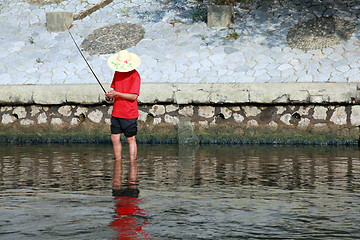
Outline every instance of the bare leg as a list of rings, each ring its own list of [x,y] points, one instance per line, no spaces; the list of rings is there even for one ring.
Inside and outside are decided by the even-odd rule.
[[[121,134],[111,134],[111,140],[113,144],[114,153],[115,157],[114,171],[113,180],[113,189],[120,189],[121,187],[122,166],[122,151],[121,138]]]
[[[137,176],[137,165],[136,161],[137,155],[137,147],[136,140],[135,136],[127,138],[127,139],[129,146],[130,162],[130,166],[128,182],[130,186],[133,185],[132,188],[137,186],[133,186],[136,184]]]

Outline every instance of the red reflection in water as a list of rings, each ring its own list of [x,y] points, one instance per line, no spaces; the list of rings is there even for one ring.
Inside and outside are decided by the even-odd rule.
[[[148,224],[147,217],[144,211],[139,206],[141,200],[138,199],[138,189],[127,189],[118,191],[114,194],[115,196],[115,204],[116,208],[115,210],[116,214],[112,223],[110,226],[116,231],[116,239],[126,240],[127,239],[131,240],[138,239],[150,239],[148,232],[144,229],[144,225]]]

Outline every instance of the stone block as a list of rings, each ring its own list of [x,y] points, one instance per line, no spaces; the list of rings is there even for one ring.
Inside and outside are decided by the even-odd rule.
[[[173,102],[174,98],[173,97],[174,93],[174,89],[172,85],[168,83],[161,84],[153,83],[142,84],[140,91],[140,94],[138,99],[139,103],[144,103],[165,102]]]
[[[233,115],[234,119],[237,123],[239,123],[243,122],[244,118],[245,119],[242,115],[238,113],[234,113]]]
[[[247,123],[247,126],[250,127],[255,127],[259,126],[258,122],[256,120],[252,119],[253,120],[249,120]]]
[[[11,123],[12,123],[17,120],[16,119],[13,115],[8,114],[4,114],[2,117],[1,123],[5,125]]]
[[[194,107],[192,106],[186,106],[182,108],[177,112],[181,115],[185,116],[190,117],[194,115]]]
[[[47,12],[46,15],[46,22],[47,30],[50,32],[62,32],[67,30],[66,26],[70,27],[73,21],[73,13],[69,12]]]
[[[227,119],[231,117],[232,115],[232,111],[229,109],[225,107],[221,107],[220,109],[220,113],[224,116],[224,119]]]
[[[71,114],[71,108],[72,110],[71,106],[67,105],[65,106],[61,106],[58,110],[58,111],[61,115],[69,117]]]
[[[39,124],[43,124],[47,123],[47,118],[46,113],[40,113],[37,118],[37,123]]]
[[[167,123],[169,123],[173,125],[178,125],[179,121],[179,118],[176,116],[171,116],[167,114],[166,114],[164,118],[164,121]]]
[[[0,104],[2,105],[10,103],[11,104],[28,104],[33,103],[32,99],[33,89],[33,85],[2,85],[0,88]]]
[[[261,110],[257,107],[246,106],[242,108],[244,109],[243,110],[246,117],[254,117],[260,114],[261,112]]]
[[[356,105],[357,106],[353,106],[352,108],[350,120],[351,120],[351,125],[355,126],[359,126],[360,124],[360,106]]]
[[[88,114],[88,118],[89,118],[91,122],[98,123],[100,123],[103,117],[103,113],[99,110],[97,109],[93,111]]]
[[[287,125],[291,125],[290,121],[291,119],[291,114],[285,114],[281,116],[280,119],[283,123]]]
[[[234,10],[232,5],[209,5],[207,9],[207,26],[210,27],[226,27],[232,23],[234,18]]]
[[[337,107],[334,111],[332,117],[331,116],[330,121],[337,125],[342,125],[346,124],[347,116],[344,105],[340,107]]]
[[[61,118],[52,118],[51,120],[51,124],[54,125],[61,125],[63,122]]]
[[[175,86],[177,90],[174,95],[174,98],[177,104],[181,104],[200,103],[208,103],[209,101],[209,93],[211,89],[211,84],[205,84],[201,85],[197,84],[177,84],[173,86]]]
[[[22,119],[20,122],[21,125],[26,126],[33,125],[34,123],[34,121],[32,120],[26,119]]]
[[[66,94],[63,86],[57,85],[46,85],[32,85],[34,86],[32,98],[32,101],[37,104],[61,104],[66,102]]]
[[[16,115],[18,119],[22,119],[26,117],[27,116],[27,112],[25,108],[26,107],[17,107],[12,111],[14,112],[12,112],[15,117]]]
[[[315,119],[326,120],[327,114],[327,110],[329,110],[325,107],[321,106],[316,106],[315,108],[314,106],[314,110],[313,117]]]
[[[153,107],[149,110],[149,114],[150,113],[154,116],[160,116],[164,114],[165,114],[166,111],[164,106],[162,105],[153,105]]]
[[[200,106],[198,112],[199,116],[206,118],[212,118],[214,115],[215,111],[215,107],[207,106]]]

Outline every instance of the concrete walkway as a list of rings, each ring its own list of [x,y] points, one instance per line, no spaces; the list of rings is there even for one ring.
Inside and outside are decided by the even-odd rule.
[[[205,22],[193,21],[204,12],[194,1],[150,0],[115,1],[82,19],[74,21],[71,31],[79,45],[96,29],[118,23],[130,23],[142,26],[145,30],[144,38],[135,46],[129,49],[142,57],[142,63],[138,70],[141,74],[143,83],[201,84],[260,83],[350,83],[359,81],[360,51],[359,30],[358,26],[346,34],[351,37],[330,47],[306,51],[290,47],[287,37],[289,29],[293,30],[295,25],[319,17],[330,17],[338,18],[353,24],[359,24],[360,5],[355,1],[324,1],[320,4],[307,0],[271,1],[254,1],[250,4],[237,5],[235,21],[229,28],[207,28]],[[95,79],[88,69],[67,32],[51,33],[46,30],[46,12],[66,11],[77,14],[102,1],[99,0],[77,1],[62,1],[56,4],[31,5],[32,0],[5,0],[0,5],[0,29],[2,33],[0,39],[0,84],[11,85],[30,85],[85,84],[95,83]],[[112,54],[92,55],[84,51],[85,56],[102,82],[107,86],[111,83],[113,73],[106,64],[106,60]]]

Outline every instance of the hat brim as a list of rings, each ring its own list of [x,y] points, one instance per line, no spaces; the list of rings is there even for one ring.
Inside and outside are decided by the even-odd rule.
[[[117,58],[117,53],[108,58],[107,63],[110,68],[115,71],[122,72],[128,72],[133,70],[140,66],[141,62],[141,61],[140,57],[133,53],[128,53],[130,54],[130,58],[126,63],[122,62],[120,62]]]

